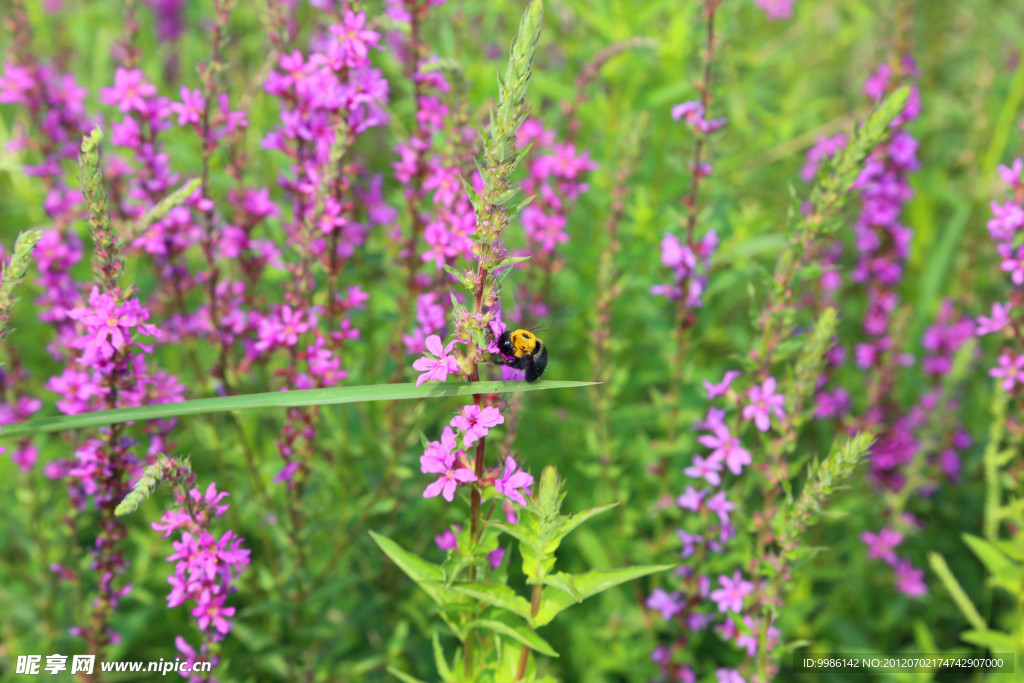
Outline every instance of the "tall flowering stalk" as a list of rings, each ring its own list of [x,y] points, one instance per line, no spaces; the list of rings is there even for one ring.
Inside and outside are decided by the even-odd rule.
[[[99,144],[103,135],[97,130],[83,140],[80,159],[83,191],[89,211],[89,231],[94,244],[93,285],[87,303],[68,310],[67,317],[75,323],[73,336],[65,341],[70,356],[64,374],[51,378],[46,386],[62,396],[57,407],[68,414],[99,408],[113,408],[182,400],[183,388],[174,377],[147,367],[146,357],[153,349],[138,337],[159,337],[161,331],[149,322],[149,311],[119,284],[123,267],[120,238],[112,226],[99,158]],[[50,463],[46,472],[51,478],[68,477],[72,504],[81,512],[91,498],[99,513],[100,531],[93,548],[91,567],[99,577],[99,587],[88,626],[71,628],[73,633],[86,637],[91,652],[102,652],[118,637],[109,627],[110,618],[131,586],[117,587],[116,580],[128,567],[121,545],[126,529],[114,515],[114,505],[125,495],[130,479],[141,471],[140,459],[132,450],[133,442],[123,434],[123,425],[113,425],[79,444],[72,459]],[[155,457],[174,421],[152,425],[149,456]]]
[[[131,491],[117,506],[114,513],[119,516],[130,514],[164,482],[172,486],[178,508],[166,511],[158,522],[151,524],[165,539],[178,532],[178,540],[173,542],[174,553],[166,559],[175,563],[174,572],[168,579],[171,589],[167,597],[168,608],[189,604],[201,635],[199,650],[192,647],[184,636],[179,635],[175,640],[176,646],[191,668],[199,661],[210,662],[215,668],[220,660],[216,645],[231,631],[235,609],[224,604],[228,596],[237,591],[236,580],[248,564],[250,551],[242,548],[243,539],[229,529],[219,539],[211,532],[211,523],[214,518],[225,514],[229,506],[221,502],[229,494],[217,491],[216,484],[210,483],[204,492],[194,486],[196,478],[188,461],[168,457],[161,454],[152,465],[145,468]],[[213,683],[214,679],[193,674],[187,677],[190,683]]]
[[[705,22],[702,77],[696,82],[697,99],[679,104],[672,108],[671,115],[674,120],[683,120],[693,131],[695,138],[691,160],[689,164],[690,180],[689,190],[682,200],[685,210],[682,239],[675,232],[666,232],[661,243],[661,260],[672,272],[672,282],[651,286],[651,294],[665,296],[676,303],[676,320],[674,325],[675,353],[672,360],[672,375],[670,403],[673,407],[669,419],[669,443],[674,445],[679,417],[680,392],[682,388],[686,354],[687,331],[696,324],[695,310],[703,305],[703,294],[706,287],[711,258],[718,245],[718,233],[710,228],[698,239],[696,235],[700,213],[699,192],[701,181],[713,173],[712,165],[706,161],[706,147],[711,136],[727,124],[726,118],[709,119],[713,99],[712,80],[716,44],[715,19],[720,0],[704,0],[703,11]]]
[[[889,135],[889,123],[902,111],[906,98],[905,89],[884,101],[860,128],[852,144],[831,164],[829,171],[814,189],[803,211],[793,211],[788,244],[767,284],[768,296],[755,322],[760,333],[759,344],[747,354],[744,369],[728,371],[719,383],[704,383],[709,400],[722,399],[722,407],[712,406],[697,427],[702,433],[697,440],[709,452],[695,455],[683,474],[694,480],[677,498],[678,507],[689,512],[677,533],[687,565],[681,569],[682,587],[672,593],[656,588],[646,605],[682,628],[682,636],[652,653],[665,679],[696,680],[696,671],[685,655],[690,635],[716,624],[717,633],[746,652],[751,661],[738,668],[720,668],[715,672],[721,681],[745,680],[743,672],[757,681],[770,680],[777,670],[780,634],[772,619],[783,601],[793,564],[801,559],[792,540],[816,520],[821,506],[842,479],[850,475],[870,445],[870,438],[839,439],[825,462],[813,466],[801,497],[790,504],[794,458],[799,434],[813,413],[812,394],[833,342],[837,321],[834,309],[825,309],[808,333],[798,333],[796,299],[801,283],[813,276],[815,248],[838,228],[835,219],[872,148]],[[758,512],[748,517],[742,504],[743,481],[752,477],[759,491]],[[795,361],[792,372],[784,376],[773,368],[788,361]],[[796,335],[802,340],[800,346],[780,344]],[[752,526],[754,534],[737,533]],[[737,551],[743,560],[736,566]]]
[[[487,361],[496,350],[493,339],[504,330],[492,309],[497,305],[503,273],[515,261],[508,257],[501,236],[504,229],[529,201],[514,202],[517,191],[511,183],[512,172],[525,151],[516,147],[516,133],[526,117],[525,97],[540,31],[544,2],[534,0],[524,13],[504,77],[499,80],[499,96],[489,124],[483,131],[484,149],[480,165],[483,187],[480,193],[464,180],[463,184],[472,201],[477,217],[476,229],[472,236],[475,271],[458,272],[450,270],[470,292],[472,302],[468,307],[456,304],[453,313],[456,339],[443,348],[437,336],[427,338],[427,349],[433,355],[416,361],[416,369],[424,373],[420,379],[445,379],[447,374],[457,370],[471,382],[479,381],[479,364]],[[498,407],[490,404],[491,397],[479,394],[473,396],[473,405],[465,407],[452,421],[451,427],[462,432],[461,442],[468,448],[473,446],[474,454],[466,459],[436,456],[424,464],[424,471],[437,471],[443,464],[445,484],[441,489],[449,500],[456,483],[483,482],[485,478],[486,433],[489,429],[504,420]],[[471,490],[470,535],[474,542],[480,537],[481,492],[477,486]],[[453,431],[447,429],[445,440],[452,446],[445,449],[449,454],[458,444]],[[467,351],[457,359],[451,354],[456,343],[466,343]],[[465,463],[452,470],[454,461]]]
[[[527,116],[526,93],[539,38],[543,11],[543,0],[533,0],[524,12],[504,76],[499,79],[499,95],[489,123],[483,130],[484,146],[479,166],[482,186],[478,189],[464,178],[462,182],[476,212],[476,227],[472,235],[472,251],[476,269],[462,272],[445,267],[469,292],[470,302],[467,307],[452,300],[455,338],[444,347],[438,335],[427,336],[425,343],[428,354],[413,364],[422,373],[417,384],[430,379],[444,381],[449,374],[460,373],[470,382],[480,381],[479,366],[498,351],[494,342],[505,328],[495,313],[504,273],[518,260],[508,257],[501,234],[530,199],[515,201],[517,191],[512,184],[512,172],[527,150],[517,148],[517,132]],[[458,549],[470,559],[470,578],[475,580],[483,551],[494,570],[500,565],[504,551],[496,547],[480,548],[482,532],[482,499],[485,488],[506,499],[506,509],[510,521],[517,519],[509,503],[527,504],[522,492],[533,485],[533,476],[521,470],[511,455],[488,470],[485,458],[488,431],[506,421],[494,396],[473,394],[473,403],[458,410],[439,441],[428,443],[420,460],[422,472],[438,476],[424,491],[424,497],[442,496],[451,503],[459,486],[470,485],[470,518],[468,539]],[[466,639],[465,664],[467,675],[473,668],[474,638]],[[453,352],[459,343],[467,346],[464,356]],[[524,648],[520,666],[520,677],[529,650]]]

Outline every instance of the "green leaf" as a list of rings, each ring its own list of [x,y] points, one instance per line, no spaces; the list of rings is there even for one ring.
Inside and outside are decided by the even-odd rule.
[[[515,593],[513,589],[505,585],[487,584],[476,582],[454,584],[451,589],[456,592],[487,604],[504,609],[529,621],[531,608],[530,602]]]
[[[1014,641],[1011,635],[1002,632],[990,630],[969,630],[961,633],[960,638],[965,642],[985,648],[993,652],[1014,652]]]
[[[601,513],[617,506],[618,502],[606,505],[591,508],[572,515],[567,519],[559,530],[558,540],[562,539],[587,520]]]
[[[379,401],[466,396],[477,394],[506,393],[587,386],[598,383],[594,382],[552,381],[540,380],[532,383],[499,381],[431,383],[416,387],[413,383],[375,385],[271,392],[204,399],[44,418],[3,426],[0,437],[13,437],[130,422],[221,412]]]
[[[494,520],[485,520],[485,524],[489,527],[495,528],[511,536],[526,545],[531,546],[535,545],[537,541],[535,532],[533,533],[522,524],[513,525],[504,521]]]
[[[985,629],[985,622],[972,601],[949,568],[943,556],[931,551],[928,555],[928,559],[933,571],[937,574],[963,615],[974,628],[979,631]]]
[[[469,628],[489,630],[514,639],[533,650],[550,657],[559,657],[558,653],[542,638],[533,631],[528,625],[507,612],[494,608],[489,608],[479,618],[468,624]]]
[[[438,673],[442,680],[447,682],[453,680],[454,678],[447,662],[437,631],[433,631],[432,636],[433,652]]]
[[[388,673],[389,673],[405,683],[427,683],[420,679],[416,678],[397,669],[389,665],[387,668]]]
[[[1020,566],[1008,557],[993,544],[979,537],[966,533],[961,536],[965,542],[984,565],[996,583],[1010,592],[1014,592],[1018,589],[1020,577]]]
[[[440,567],[427,561],[412,553],[405,550],[392,540],[369,530],[370,536],[386,555],[405,573],[415,582],[438,604],[445,605],[455,601],[451,600],[450,593],[443,590],[444,573]]]
[[[539,627],[549,623],[557,614],[573,604],[620,584],[646,575],[674,568],[676,565],[648,565],[608,570],[594,570],[571,577],[573,590],[581,597],[575,599],[563,589],[553,590],[545,590],[542,594],[541,607],[534,621],[535,626]]]

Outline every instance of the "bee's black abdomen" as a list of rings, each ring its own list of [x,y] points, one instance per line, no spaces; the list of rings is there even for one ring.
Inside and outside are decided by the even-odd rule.
[[[540,378],[546,368],[548,357],[546,346],[538,342],[538,348],[525,369],[525,378],[527,382],[533,382]]]

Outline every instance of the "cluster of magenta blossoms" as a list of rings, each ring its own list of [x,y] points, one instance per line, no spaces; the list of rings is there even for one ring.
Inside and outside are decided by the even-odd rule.
[[[557,247],[570,241],[567,229],[569,208],[590,188],[584,179],[586,174],[598,168],[596,162],[592,161],[587,151],[578,151],[574,143],[557,141],[555,130],[545,129],[538,119],[527,119],[517,133],[516,144],[519,149],[531,146],[526,176],[522,182],[523,195],[532,197],[531,201],[522,211],[520,217],[526,238],[526,246],[513,255],[529,257],[529,267],[534,274],[528,281],[536,283],[530,292],[526,283],[521,284],[516,293],[516,309],[510,313],[513,320],[536,319],[546,316],[549,312],[544,302],[551,279],[563,266]],[[525,261],[518,266],[527,266]]]
[[[689,226],[684,240],[672,232],[666,232],[661,243],[661,261],[672,271],[673,282],[651,286],[651,294],[665,296],[671,300],[681,300],[687,309],[701,308],[703,302],[702,298],[706,287],[711,258],[719,243],[718,235],[714,229],[708,230],[698,241]],[[707,119],[704,105],[698,101],[689,101],[672,107],[671,115],[674,120],[684,119],[702,144],[713,134],[725,126],[727,122],[726,118]],[[691,163],[690,172],[700,179],[710,176],[713,171],[711,164],[699,161],[696,166]]]
[[[869,558],[881,559],[892,568],[896,578],[896,586],[899,591],[911,597],[916,597],[926,594],[928,590],[924,580],[924,573],[922,569],[917,568],[907,559],[899,557],[894,549],[901,544],[905,535],[889,527],[885,526],[877,534],[866,531],[861,534],[861,540],[867,545]],[[904,521],[916,527],[916,520],[909,518]]]
[[[184,397],[184,387],[176,378],[150,366],[146,361],[153,347],[141,341],[141,337],[159,337],[160,331],[149,321],[149,312],[137,299],[100,291],[94,286],[87,304],[67,310],[67,318],[76,323],[73,338],[61,340],[61,347],[67,349],[68,362],[62,373],[49,379],[46,387],[58,395],[57,409],[66,414],[75,414],[107,408],[139,406],[181,401]],[[88,497],[93,497],[98,507],[113,502],[119,493],[111,478],[118,472],[138,473],[139,463],[129,451],[130,442],[122,437],[112,444],[106,437],[90,437],[77,448],[74,460],[58,460],[47,464],[46,474],[52,478],[68,476],[73,480],[71,491],[73,501],[80,510]],[[147,455],[151,457],[168,446],[165,440],[175,421],[146,423],[150,441]]]
[[[0,105],[14,105],[28,112],[32,130],[27,130],[18,124],[6,146],[7,153],[31,152],[40,157],[39,163],[22,166],[24,174],[40,179],[48,191],[42,207],[59,230],[81,215],[82,195],[78,188],[69,186],[64,180],[67,161],[73,165],[78,156],[82,138],[93,127],[93,119],[86,113],[85,102],[88,92],[78,84],[72,74],[63,72],[51,65],[37,62],[27,54],[15,56],[25,61],[6,61],[0,76]]]
[[[774,21],[791,18],[793,11],[793,7],[795,0],[754,0],[754,4],[765,13],[766,17],[769,21]]]
[[[651,657],[659,666],[664,680],[697,681],[697,674],[689,662],[679,661],[679,655],[695,634],[712,626],[722,639],[733,644],[753,659],[760,644],[758,636],[763,626],[759,617],[745,611],[758,612],[759,608],[756,583],[744,578],[742,571],[721,572],[716,557],[737,533],[730,517],[737,505],[726,495],[730,477],[739,477],[752,462],[752,457],[741,441],[742,432],[751,428],[763,434],[779,426],[786,416],[784,395],[778,393],[776,378],[769,376],[740,393],[732,385],[742,374],[729,370],[718,384],[704,381],[709,400],[724,398],[726,408],[710,407],[704,419],[696,426],[703,432],[697,440],[707,451],[695,455],[683,474],[694,480],[674,501],[685,513],[682,526],[676,533],[682,544],[681,557],[687,563],[676,573],[681,579],[681,589],[670,592],[656,588],[646,602],[648,608],[658,611],[665,620],[677,625],[678,632],[671,643],[657,648]],[[743,681],[737,669],[723,668],[716,671],[719,681]],[[773,625],[767,624],[768,649],[774,649],[780,634]],[[744,635],[737,622],[742,622],[753,635]]]
[[[386,13],[390,20],[407,30],[388,32],[385,37],[390,52],[406,66],[406,74],[412,85],[415,110],[409,137],[394,146],[398,159],[392,163],[394,177],[402,186],[408,214],[408,234],[403,236],[402,225],[393,224],[391,237],[400,247],[398,255],[406,264],[410,296],[414,298],[415,327],[401,338],[407,354],[423,354],[425,340],[432,335],[443,335],[450,303],[449,292],[452,280],[444,268],[456,266],[459,259],[472,259],[473,237],[476,230],[476,216],[461,179],[468,179],[477,191],[483,192],[482,181],[474,166],[473,151],[476,134],[465,103],[454,91],[436,55],[426,55],[427,46],[420,39],[420,28],[432,8],[444,4],[446,0],[388,0]]]
[[[509,455],[496,469],[486,471],[482,479],[477,477],[468,452],[495,427],[506,422],[501,403],[495,395],[485,405],[467,404],[458,410],[445,428],[439,441],[429,441],[420,461],[423,474],[437,475],[436,479],[425,488],[424,497],[435,497],[439,495],[449,502],[454,500],[455,491],[461,485],[493,486],[495,491],[505,498],[504,507],[507,519],[513,523],[517,518],[512,503],[526,504],[523,492],[528,494],[534,480],[530,474],[520,469],[515,459]],[[459,340],[454,340],[442,348],[440,338],[434,335],[426,339],[427,353],[413,363],[413,368],[422,373],[417,380],[417,385],[429,380],[445,381],[449,374],[458,374],[461,370],[459,362],[453,351]],[[492,328],[501,330],[504,326],[499,323],[492,323]],[[493,350],[487,349],[488,353],[497,353],[497,347],[492,344]]]
[[[976,332],[977,336],[994,335],[1002,340],[996,365],[989,370],[990,376],[997,379],[1001,390],[1016,396],[1024,383],[1024,352],[1019,343],[1021,335],[1021,312],[1024,308],[1024,250],[1020,237],[1024,230],[1024,160],[1016,158],[1011,166],[999,166],[998,171],[1002,182],[1010,188],[1011,196],[1001,203],[992,200],[991,205],[992,216],[987,225],[989,234],[994,243],[1000,262],[1000,269],[1005,273],[1010,285],[1009,294],[1005,301],[993,302],[989,315],[982,315],[977,318]]]
[[[166,511],[160,521],[152,524],[154,529],[163,533],[165,539],[178,532],[178,540],[173,542],[174,551],[166,560],[175,563],[173,573],[168,578],[171,590],[167,597],[168,608],[189,604],[193,606],[190,611],[202,635],[199,650],[192,647],[184,637],[179,635],[175,640],[176,646],[191,666],[200,661],[210,661],[216,667],[220,657],[210,652],[210,644],[223,640],[231,629],[235,608],[224,604],[229,595],[237,591],[236,580],[250,562],[249,550],[242,548],[243,540],[230,529],[217,538],[209,529],[213,518],[225,514],[229,506],[220,502],[229,494],[217,491],[215,484],[211,483],[204,493],[193,487],[185,496],[182,491],[176,493],[179,508]],[[210,679],[193,676],[188,679],[196,682]]]
[[[55,66],[37,61],[32,55],[21,53],[4,62],[0,76],[0,104],[17,107],[28,113],[28,127],[18,119],[5,148],[8,154],[30,153],[39,158],[37,163],[21,166],[26,175],[36,178],[47,191],[42,205],[49,221],[34,252],[41,294],[36,300],[40,319],[56,327],[56,338],[47,344],[47,351],[59,361],[68,354],[65,343],[76,336],[76,324],[67,314],[84,300],[80,290],[70,275],[71,268],[82,259],[83,243],[69,227],[83,215],[83,198],[80,190],[64,181],[67,167],[75,167],[83,135],[91,129],[93,122],[85,108],[87,90],[79,85],[72,74],[63,72]],[[28,372],[13,357],[4,379],[4,394],[0,403],[0,425],[26,420],[43,406],[41,402],[27,399],[25,385],[30,379]],[[21,471],[28,471],[37,460],[37,450],[27,436],[10,451],[10,456]]]
[[[369,130],[386,124],[390,86],[379,69],[372,66],[371,52],[380,48],[380,34],[368,27],[366,14],[346,9],[326,31],[314,36],[309,56],[298,50],[280,56],[276,70],[269,71],[263,89],[280,103],[280,124],[262,138],[262,146],[285,155],[289,170],[278,179],[291,201],[290,215],[281,219],[289,247],[288,258],[279,257],[279,266],[291,276],[284,286],[284,302],[266,305],[262,312],[251,311],[245,325],[255,328],[255,340],[243,339],[246,356],[241,368],[283,357],[286,366],[278,374],[289,389],[335,386],[348,375],[342,367],[345,344],[362,336],[349,315],[364,306],[370,296],[357,285],[343,282],[347,264],[359,257],[371,228],[392,224],[396,212],[382,198],[382,179],[367,172],[353,145]],[[277,479],[291,485],[294,474],[304,467],[295,455],[309,456],[314,431],[309,411],[290,410],[278,446],[284,463]],[[316,269],[327,272],[329,296],[325,302],[314,301]],[[244,287],[240,286],[234,297],[245,298]]]

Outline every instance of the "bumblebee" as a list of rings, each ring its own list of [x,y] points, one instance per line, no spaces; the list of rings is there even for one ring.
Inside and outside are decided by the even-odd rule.
[[[541,376],[546,368],[548,357],[547,348],[539,338],[532,332],[521,329],[517,329],[511,332],[506,330],[497,340],[497,346],[505,357],[500,361],[510,367],[524,371],[526,382],[534,382]]]

